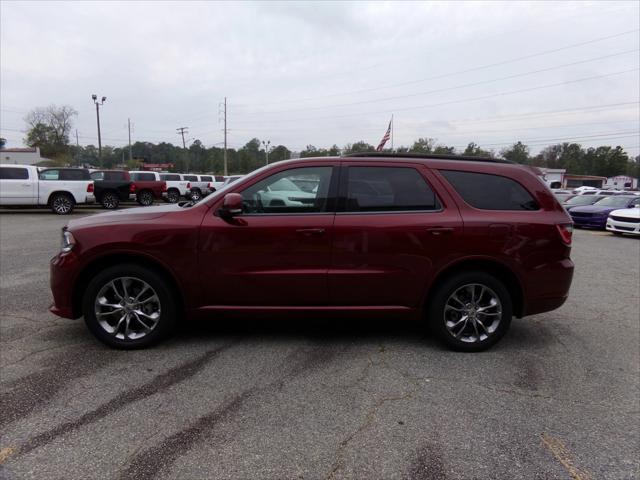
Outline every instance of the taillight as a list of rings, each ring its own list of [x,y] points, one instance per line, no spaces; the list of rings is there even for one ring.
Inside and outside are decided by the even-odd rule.
[[[166,182],[162,184],[162,192],[166,192],[167,190],[167,186]]]
[[[94,191],[94,183],[92,182],[87,185],[87,193],[93,193]]]
[[[190,182],[188,182],[186,187],[187,189],[191,189],[191,185]]]
[[[571,247],[573,228],[573,224],[557,224],[556,226],[561,239],[564,244]]]
[[[130,193],[135,193],[136,189],[136,187],[135,183],[131,183],[130,186]]]

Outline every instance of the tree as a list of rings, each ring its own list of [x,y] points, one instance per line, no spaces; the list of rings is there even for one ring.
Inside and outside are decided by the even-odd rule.
[[[289,159],[291,155],[291,151],[286,148],[286,147],[282,145],[278,145],[271,150],[269,154],[269,159],[270,163],[279,161]]]
[[[479,147],[476,143],[470,142],[464,151],[463,155],[473,156],[488,157],[493,157],[494,155],[493,151],[484,150]]]
[[[433,138],[420,138],[415,141],[413,145],[409,150],[409,152],[416,153],[433,153],[435,141]]]
[[[375,147],[363,141],[359,141],[352,144],[347,144],[344,149],[344,153],[351,153],[370,152],[375,152]]]
[[[50,156],[52,157],[69,155],[69,136],[72,128],[73,118],[77,115],[77,111],[71,107],[66,105],[59,107],[55,105],[51,105],[47,107],[38,107],[28,113],[24,119],[29,128],[25,142],[28,146],[40,148],[41,154],[46,157]]]
[[[510,147],[503,149],[500,153],[503,158],[510,161],[521,164],[530,164],[529,149],[526,145],[519,141]]]
[[[441,145],[439,145],[434,148],[433,153],[436,154],[455,154],[455,147],[450,146],[452,147]]]

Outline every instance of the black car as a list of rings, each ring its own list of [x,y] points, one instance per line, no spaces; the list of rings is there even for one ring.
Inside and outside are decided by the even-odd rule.
[[[131,179],[128,171],[122,170],[99,170],[91,172],[90,177],[94,180],[95,196],[97,201],[106,209],[116,209],[119,205],[120,201],[128,200],[130,195]]]

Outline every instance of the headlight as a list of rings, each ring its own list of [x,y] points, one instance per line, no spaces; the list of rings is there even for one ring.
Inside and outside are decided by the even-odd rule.
[[[61,247],[61,252],[68,252],[72,250],[76,243],[76,241],[73,235],[70,231],[64,229],[62,230]]]

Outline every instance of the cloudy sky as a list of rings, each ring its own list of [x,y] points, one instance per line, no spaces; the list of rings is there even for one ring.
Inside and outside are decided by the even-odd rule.
[[[140,3],[92,2],[42,3],[2,1],[0,5],[0,135],[8,139],[8,147],[22,146],[25,126],[23,117],[31,108],[52,104],[73,106],[79,113],[75,123],[81,144],[97,144],[95,110],[90,94],[108,97],[101,111],[103,144],[121,146],[127,142],[127,117],[134,123],[133,140],[180,142],[176,127],[189,126],[189,140],[200,139],[207,147],[223,141],[218,105],[227,96],[230,147],[239,147],[255,136],[299,151],[309,144],[321,147],[363,140],[376,145],[394,114],[394,146],[411,144],[417,137],[434,137],[441,143],[463,147],[469,140],[496,151],[520,139],[535,151],[551,143],[576,140],[585,145],[615,144],[624,146],[633,156],[639,154],[640,84],[639,76],[640,2],[550,2],[300,3],[144,2]]]

